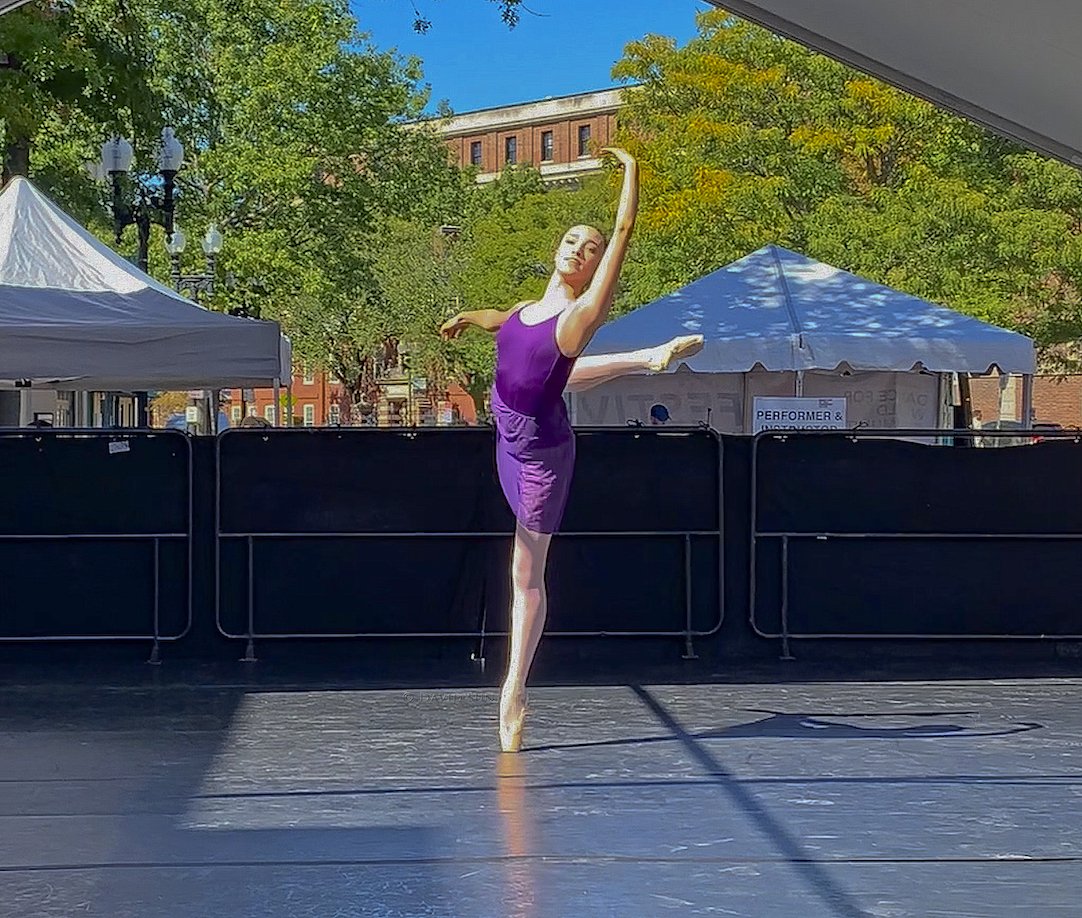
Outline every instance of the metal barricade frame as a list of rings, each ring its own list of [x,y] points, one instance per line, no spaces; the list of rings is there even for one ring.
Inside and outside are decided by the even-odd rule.
[[[153,545],[153,587],[152,632],[145,634],[110,634],[106,633],[69,635],[0,635],[0,643],[30,643],[116,641],[152,641],[152,648],[149,662],[158,664],[161,643],[174,643],[188,636],[193,624],[193,454],[190,437],[177,430],[147,428],[104,430],[97,428],[58,428],[12,429],[0,429],[0,439],[92,439],[107,443],[134,439],[173,438],[183,442],[186,471],[186,529],[182,532],[105,533],[101,532],[71,533],[0,533],[0,543],[44,541],[123,542],[150,541]],[[161,542],[181,539],[186,542],[185,586],[186,594],[184,626],[177,634],[162,634],[160,626],[160,599],[161,595],[160,556]]]
[[[262,633],[255,629],[254,553],[256,540],[289,538],[304,539],[511,539],[514,531],[387,532],[225,532],[221,526],[222,482],[221,445],[225,437],[248,436],[302,436],[329,431],[361,436],[415,436],[419,431],[430,432],[441,428],[276,428],[272,430],[254,429],[229,429],[218,434],[215,443],[215,547],[215,626],[223,638],[247,641],[244,662],[254,662],[254,641],[261,640],[400,638],[465,638],[506,637],[508,632],[499,630],[386,632]],[[717,458],[715,470],[717,487],[716,530],[671,530],[559,531],[558,538],[588,538],[681,537],[684,574],[684,629],[669,631],[554,631],[545,633],[553,637],[678,637],[684,639],[684,659],[695,659],[693,639],[712,636],[722,628],[725,614],[724,523],[724,450],[722,437],[713,429],[705,426],[667,428],[657,431],[648,428],[591,426],[574,428],[576,434],[625,432],[629,436],[709,436],[714,442]],[[247,630],[242,633],[229,632],[222,624],[221,546],[225,539],[245,539],[247,547]],[[691,539],[710,536],[717,539],[717,565],[718,616],[708,629],[693,628]],[[487,428],[472,428],[483,434]]]
[[[1082,541],[1082,533],[892,532],[760,531],[758,526],[759,482],[758,456],[760,443],[767,439],[808,438],[844,438],[852,441],[882,439],[908,439],[975,440],[981,438],[1001,439],[1064,440],[1082,443],[1082,430],[1049,431],[1015,430],[882,429],[761,431],[752,438],[750,487],[749,566],[749,624],[758,637],[781,640],[782,660],[792,660],[790,640],[929,640],[1066,641],[1082,640],[1082,634],[1006,635],[1002,634],[794,632],[789,628],[789,546],[791,540],[836,540],[993,541],[1036,541],[1059,542]],[[780,539],[781,550],[779,628],[777,632],[763,631],[757,621],[757,551],[759,540]],[[959,448],[953,442],[929,447],[935,449]],[[1026,449],[1032,443],[1009,448]]]

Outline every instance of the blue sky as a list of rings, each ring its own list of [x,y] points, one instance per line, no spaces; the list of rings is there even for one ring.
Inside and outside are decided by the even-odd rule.
[[[424,60],[425,79],[432,88],[431,110],[444,98],[459,112],[604,88],[613,85],[611,70],[627,42],[651,33],[673,36],[681,45],[695,34],[695,13],[711,7],[700,0],[525,0],[520,23],[512,30],[501,22],[498,5],[488,0],[350,0],[361,29],[369,33],[373,43],[382,50],[396,49],[401,56],[414,55]],[[414,7],[433,24],[426,36],[413,33]]]

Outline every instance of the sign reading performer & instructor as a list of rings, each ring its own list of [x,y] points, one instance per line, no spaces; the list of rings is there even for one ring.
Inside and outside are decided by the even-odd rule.
[[[788,397],[757,397],[753,398],[753,433],[769,430],[832,429],[840,430],[847,429],[847,402],[846,398]]]

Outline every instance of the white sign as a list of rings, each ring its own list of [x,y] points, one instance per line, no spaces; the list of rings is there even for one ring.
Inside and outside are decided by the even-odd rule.
[[[187,406],[185,410],[185,419],[187,423],[198,423],[200,419],[200,410],[198,406]]]
[[[807,429],[847,429],[847,402],[846,398],[785,397],[755,397],[753,403],[753,434],[764,430]]]

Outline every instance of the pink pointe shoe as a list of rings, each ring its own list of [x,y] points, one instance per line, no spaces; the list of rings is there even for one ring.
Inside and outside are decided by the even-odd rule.
[[[523,723],[527,712],[525,692],[516,699],[519,703],[512,707],[501,697],[499,735],[501,751],[505,753],[516,753],[520,751],[522,742]]]

